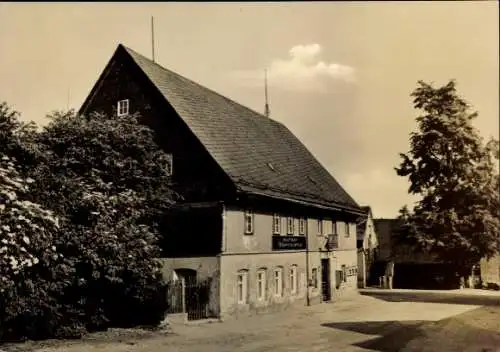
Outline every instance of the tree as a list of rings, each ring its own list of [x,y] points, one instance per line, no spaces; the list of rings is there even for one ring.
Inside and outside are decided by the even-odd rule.
[[[17,160],[17,167],[21,173],[26,170],[26,168],[33,164],[38,153],[35,140],[37,131],[34,122],[26,123],[20,120],[20,114],[16,111],[11,109],[6,102],[0,102],[0,151],[3,155]]]
[[[470,111],[470,105],[457,93],[455,80],[451,80],[444,86],[437,88],[422,81],[418,81],[418,86],[412,93],[414,107],[422,112],[416,119],[419,128],[410,135],[410,151],[405,154],[400,154],[402,161],[396,171],[399,176],[408,177],[410,184],[409,193],[419,195],[421,199],[412,210],[405,208],[401,210],[400,218],[403,222],[403,236],[405,241],[415,244],[423,251],[433,253],[446,262],[455,264],[462,275],[468,275],[472,266],[484,257],[488,258],[500,252],[500,206],[498,166],[498,141],[492,139],[486,143],[471,123],[479,114]]]
[[[0,303],[0,338],[11,338],[36,337],[42,335],[55,335],[46,331],[51,329],[47,321],[55,321],[57,306],[49,302],[55,303],[50,294],[56,284],[43,279],[40,273],[49,271],[56,272],[62,258],[54,244],[59,230],[58,220],[51,211],[43,208],[38,204],[26,200],[26,195],[33,180],[21,177],[16,160],[8,157],[0,152]]]
[[[119,325],[132,325],[158,322],[163,317],[164,303],[163,285],[158,258],[161,254],[158,245],[160,224],[177,197],[170,187],[170,177],[167,167],[168,156],[157,144],[152,130],[139,122],[139,116],[112,117],[96,114],[86,117],[70,112],[54,112],[50,124],[38,134],[37,140],[41,155],[36,166],[29,171],[35,180],[32,198],[53,210],[61,219],[62,229],[61,234],[56,240],[60,252],[69,260],[74,272],[74,282],[65,295],[67,310],[74,315],[81,311],[85,312],[85,329],[92,330]]]

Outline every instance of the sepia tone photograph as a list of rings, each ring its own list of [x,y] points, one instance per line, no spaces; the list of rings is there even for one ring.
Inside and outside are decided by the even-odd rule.
[[[497,1],[305,2],[0,2],[0,352],[293,352],[368,351],[391,352],[500,352],[500,108],[499,7]]]

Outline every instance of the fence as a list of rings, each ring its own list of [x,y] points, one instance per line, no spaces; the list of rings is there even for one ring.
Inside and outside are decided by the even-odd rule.
[[[167,282],[167,301],[168,303],[167,314],[183,313],[187,313],[188,317],[188,320],[197,320],[215,317],[215,314],[210,309],[211,280],[209,280],[198,282],[194,280],[180,280],[176,281]]]

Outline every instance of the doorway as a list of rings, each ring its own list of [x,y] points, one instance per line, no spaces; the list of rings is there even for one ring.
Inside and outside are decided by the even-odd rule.
[[[330,263],[329,259],[321,259],[321,267],[322,273],[321,271],[322,283],[321,287],[322,295],[322,300],[326,302],[332,301],[331,300],[331,295],[330,274]]]

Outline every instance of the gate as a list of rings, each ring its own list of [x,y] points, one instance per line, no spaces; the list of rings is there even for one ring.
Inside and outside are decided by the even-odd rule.
[[[181,279],[176,281],[171,281],[167,283],[167,299],[168,305],[167,314],[183,313],[187,313],[188,320],[199,320],[214,317],[214,314],[209,310],[210,297],[211,279],[202,281]]]

